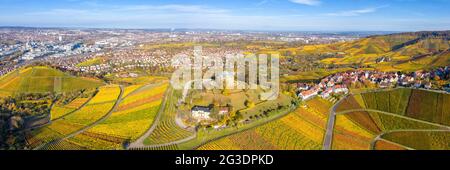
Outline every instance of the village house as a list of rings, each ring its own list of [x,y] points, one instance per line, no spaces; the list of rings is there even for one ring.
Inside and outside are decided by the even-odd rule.
[[[225,115],[229,113],[229,108],[227,107],[220,107],[218,113],[220,115]]]
[[[330,96],[333,91],[333,89],[331,88],[327,88],[326,90],[322,92],[320,96],[323,98],[327,98],[330,97]]]
[[[300,92],[299,97],[303,99],[301,100],[307,100],[313,97],[318,95],[319,89],[320,88],[312,88],[312,89],[305,91]]]
[[[210,107],[198,106],[194,106],[191,110],[192,117],[195,119],[200,120],[198,121],[202,120],[206,120],[210,119],[211,109]]]
[[[349,90],[348,89],[345,85],[338,85],[334,86],[333,92],[336,93],[346,93],[344,94],[348,93]]]

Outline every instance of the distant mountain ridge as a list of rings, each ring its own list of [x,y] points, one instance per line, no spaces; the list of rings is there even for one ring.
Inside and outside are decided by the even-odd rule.
[[[326,53],[324,52],[339,54],[321,61],[328,64],[352,64],[367,65],[385,70],[408,70],[429,68],[432,67],[445,66],[450,64],[450,31],[425,31],[421,32],[413,32],[371,36],[351,42],[340,43],[323,46],[320,46],[311,53]]]

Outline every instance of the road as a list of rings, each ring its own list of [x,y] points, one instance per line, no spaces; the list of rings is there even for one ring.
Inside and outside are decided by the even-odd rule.
[[[332,147],[333,133],[334,128],[335,124],[336,114],[336,110],[339,105],[342,101],[346,99],[347,96],[344,96],[343,98],[338,101],[335,105],[334,104],[330,110],[330,112],[328,118],[326,130],[323,145],[323,150],[331,150]]]
[[[72,137],[75,136],[100,123],[107,119],[116,109],[122,100],[124,89],[122,85],[120,85],[120,93],[113,107],[109,110],[107,114],[106,114],[102,117],[96,121],[87,126],[83,127],[83,128],[69,134],[64,137],[46,144],[40,146],[34,149],[35,150],[39,150],[60,142],[64,140]]]
[[[142,145],[137,145],[132,147],[128,147],[129,150],[144,150],[152,148],[159,148],[159,147],[175,145],[189,141],[195,139],[197,137],[197,133],[194,133],[194,134],[190,136],[177,141],[173,141],[168,143],[161,144],[149,145],[144,145],[142,142]]]

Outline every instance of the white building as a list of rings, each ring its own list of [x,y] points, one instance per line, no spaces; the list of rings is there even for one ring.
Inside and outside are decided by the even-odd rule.
[[[300,98],[302,98],[302,100],[307,100],[317,95],[318,95],[318,89],[315,88],[313,89],[301,92],[299,95]]]
[[[211,109],[208,107],[198,106],[194,106],[191,110],[192,116],[194,119],[201,120],[205,120],[210,119]]]

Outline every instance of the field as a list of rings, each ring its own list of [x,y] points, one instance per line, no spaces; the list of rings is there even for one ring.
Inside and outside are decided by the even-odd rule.
[[[101,57],[95,57],[97,58],[93,58],[80,63],[75,66],[80,67],[86,67],[90,66],[97,65],[104,63],[106,61]]]
[[[183,139],[193,135],[193,132],[190,130],[182,128],[176,124],[176,120],[177,112],[175,108],[179,98],[181,97],[181,92],[170,89],[166,105],[160,118],[159,123],[158,121],[155,130],[144,140],[144,144],[147,145],[163,144]]]
[[[440,66],[448,65],[450,56],[448,52],[449,44],[445,34],[436,36],[428,32],[424,32],[420,33],[405,33],[389,35],[373,36],[350,42],[329,44],[330,45],[312,45],[303,47],[300,53],[315,55],[326,53],[334,54],[341,53],[341,56],[337,57],[328,57],[321,60],[322,63],[327,64],[331,64],[344,65],[353,64],[368,65],[382,71],[412,71]],[[381,55],[390,60],[382,63],[377,63],[376,60],[380,58]]]
[[[280,81],[283,82],[295,83],[296,82],[309,81],[318,80],[322,78],[339,72],[343,72],[353,70],[352,68],[340,68],[336,69],[319,69],[311,71],[304,72],[300,72],[290,75],[280,77]]]
[[[26,68],[12,72],[0,78],[0,91],[11,94],[14,93],[35,93],[62,92],[75,91],[77,90],[95,88],[100,86],[104,83],[98,80],[80,77],[75,77],[68,74],[52,68],[41,66],[35,66]]]
[[[399,89],[395,90],[371,93],[366,93],[362,94],[362,95],[367,106],[367,108],[384,111],[401,115],[417,119],[441,124],[446,125],[450,125],[450,112],[448,111],[450,106],[446,103],[450,103],[450,95],[448,94],[438,93],[424,90],[408,89]]]
[[[450,94],[437,93],[428,91],[418,90],[413,90],[410,98],[409,105],[406,112],[406,116],[422,120],[441,124],[450,126]]]
[[[427,133],[427,135],[420,134],[419,132],[409,132],[400,139],[392,140],[396,137],[388,138],[386,136],[402,136],[400,132],[390,133],[383,135],[383,140],[375,142],[375,149],[408,149],[403,146],[418,149],[427,148],[423,145],[438,145],[435,149],[449,143],[446,141],[437,139],[445,139],[446,135],[440,136],[436,133],[428,134],[435,130],[445,128],[443,120],[445,120],[442,108],[445,107],[443,103],[447,100],[448,94],[438,93],[428,91],[412,89],[396,89],[396,90],[377,92],[364,93],[361,95],[366,106],[362,107],[359,95],[354,96],[350,96],[343,100],[337,108],[338,115],[336,117],[336,123],[333,138],[333,149],[370,149],[370,145],[375,136],[386,132],[402,130],[403,131],[424,131],[420,133]],[[427,104],[426,109],[419,109],[423,103]],[[364,109],[365,107],[375,110],[379,110],[379,112]],[[338,114],[345,111],[350,111],[350,113]],[[413,144],[404,141],[414,141]],[[412,140],[410,139],[423,138],[419,140]],[[357,112],[351,110],[359,109]]]
[[[395,90],[389,91],[376,92],[366,93],[362,94],[364,100],[366,104],[367,108],[393,113],[401,115],[405,115],[406,108],[408,107],[408,103],[410,95],[411,95],[411,91],[415,91],[417,90],[405,89],[399,89]]]
[[[136,89],[140,93],[135,93],[125,97],[118,106],[118,108],[107,119],[91,128],[86,131],[86,132],[94,134],[101,134],[105,136],[115,137],[118,139],[113,142],[120,143],[134,141],[144,133],[151,125],[153,123],[161,104],[163,98],[163,94],[169,85],[165,83],[155,85],[145,86],[140,89]],[[97,145],[93,145],[88,148],[97,149],[109,149],[114,148],[111,146]],[[122,148],[122,145],[113,145],[118,149]]]
[[[92,101],[98,101],[108,96],[112,99],[119,97],[120,90],[118,86],[105,86],[99,88],[99,92],[94,96],[92,100],[87,103],[87,105],[76,111],[65,116],[64,118],[54,121],[49,125],[31,132],[31,134],[28,139],[30,148],[38,148],[44,144],[58,140],[87,126],[91,124],[105,116],[112,108],[114,104],[114,101],[103,103],[95,103]],[[105,93],[105,91],[112,92],[114,93]]]
[[[401,132],[394,132],[383,135],[382,138],[393,142],[413,148],[421,150],[449,150],[450,148],[450,131],[405,131]]]
[[[54,120],[64,116],[73,112],[80,108],[82,105],[89,101],[90,98],[85,98],[81,97],[75,99],[68,104],[64,105],[60,104],[55,104],[52,108],[50,113],[51,115],[51,120]]]
[[[302,107],[291,113],[279,119],[243,132],[239,133],[210,142],[197,149],[204,150],[260,150],[282,149],[297,150],[318,150],[322,148],[322,142],[325,130],[324,131],[329,108],[332,106],[330,102],[317,98],[316,98],[307,102],[306,107]]]
[[[374,150],[407,150],[407,148],[405,148],[405,147],[387,140],[377,140],[374,147]]]

